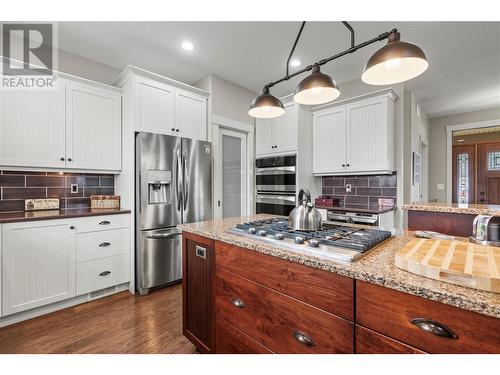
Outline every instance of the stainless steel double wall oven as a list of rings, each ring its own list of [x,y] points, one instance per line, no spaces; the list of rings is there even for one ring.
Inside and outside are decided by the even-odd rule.
[[[282,156],[256,159],[256,189],[257,193],[256,200],[256,213],[266,213],[280,215],[288,215],[296,205],[296,155]]]

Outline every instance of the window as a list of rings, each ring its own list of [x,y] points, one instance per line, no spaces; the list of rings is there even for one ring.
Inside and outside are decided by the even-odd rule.
[[[457,201],[460,203],[469,203],[469,185],[470,187],[469,164],[470,162],[468,153],[458,153],[457,156],[457,190],[458,194]]]
[[[499,171],[500,169],[500,151],[495,151],[493,152],[489,152],[487,157],[488,163],[488,170],[491,171]]]

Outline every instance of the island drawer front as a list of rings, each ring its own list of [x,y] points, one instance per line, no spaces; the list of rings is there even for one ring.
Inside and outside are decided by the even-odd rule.
[[[216,354],[273,354],[270,350],[262,345],[240,330],[224,320],[220,316],[216,316]]]
[[[360,326],[356,326],[356,353],[359,354],[425,354],[425,352],[381,334],[366,328]]]
[[[130,243],[130,232],[129,228],[121,228],[123,229],[109,230],[92,233],[81,233],[76,235],[76,262],[81,262],[113,256],[121,254],[128,254],[130,250],[129,241]]]
[[[130,214],[115,214],[117,215],[96,216],[92,216],[88,217],[78,218],[76,224],[76,233],[92,232],[99,231],[130,227]]]
[[[357,280],[356,288],[357,308],[357,323],[363,326],[374,330],[402,342],[429,353],[500,353],[500,319],[493,318],[401,292]],[[457,338],[442,337],[425,330],[410,322],[417,318],[435,321],[440,326],[450,330],[456,334]]]
[[[221,242],[216,242],[216,265],[227,270],[310,304],[354,322],[354,280],[334,273],[299,264]]]
[[[263,286],[216,266],[216,313],[228,322],[238,328],[257,341],[276,353],[354,353],[354,328],[352,323],[329,313]]]

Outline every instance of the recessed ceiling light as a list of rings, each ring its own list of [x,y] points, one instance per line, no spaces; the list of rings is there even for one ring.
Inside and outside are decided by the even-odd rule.
[[[297,59],[295,59],[291,61],[290,64],[293,67],[297,67],[301,65],[301,61]]]
[[[181,45],[184,50],[190,51],[194,50],[194,46],[191,42],[187,41],[184,41]]]

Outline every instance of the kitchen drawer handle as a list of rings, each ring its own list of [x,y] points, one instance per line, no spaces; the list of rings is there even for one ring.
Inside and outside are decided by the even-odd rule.
[[[111,246],[111,243],[109,242],[104,242],[100,244],[99,243],[99,247],[107,247]]]
[[[99,222],[99,225],[107,225],[111,224],[111,222],[106,220]]]
[[[104,271],[100,273],[99,276],[106,276],[112,273],[110,272],[112,271]]]
[[[410,322],[422,330],[444,338],[458,339],[458,337],[451,329],[440,323],[436,321],[428,319],[420,318],[415,318],[410,320]]]
[[[232,303],[235,307],[240,308],[244,308],[245,306],[245,304],[241,299],[237,298],[233,298],[232,301]]]
[[[301,344],[310,347],[314,347],[315,345],[314,341],[307,335],[305,333],[298,331],[294,331],[293,334],[294,338]]]

